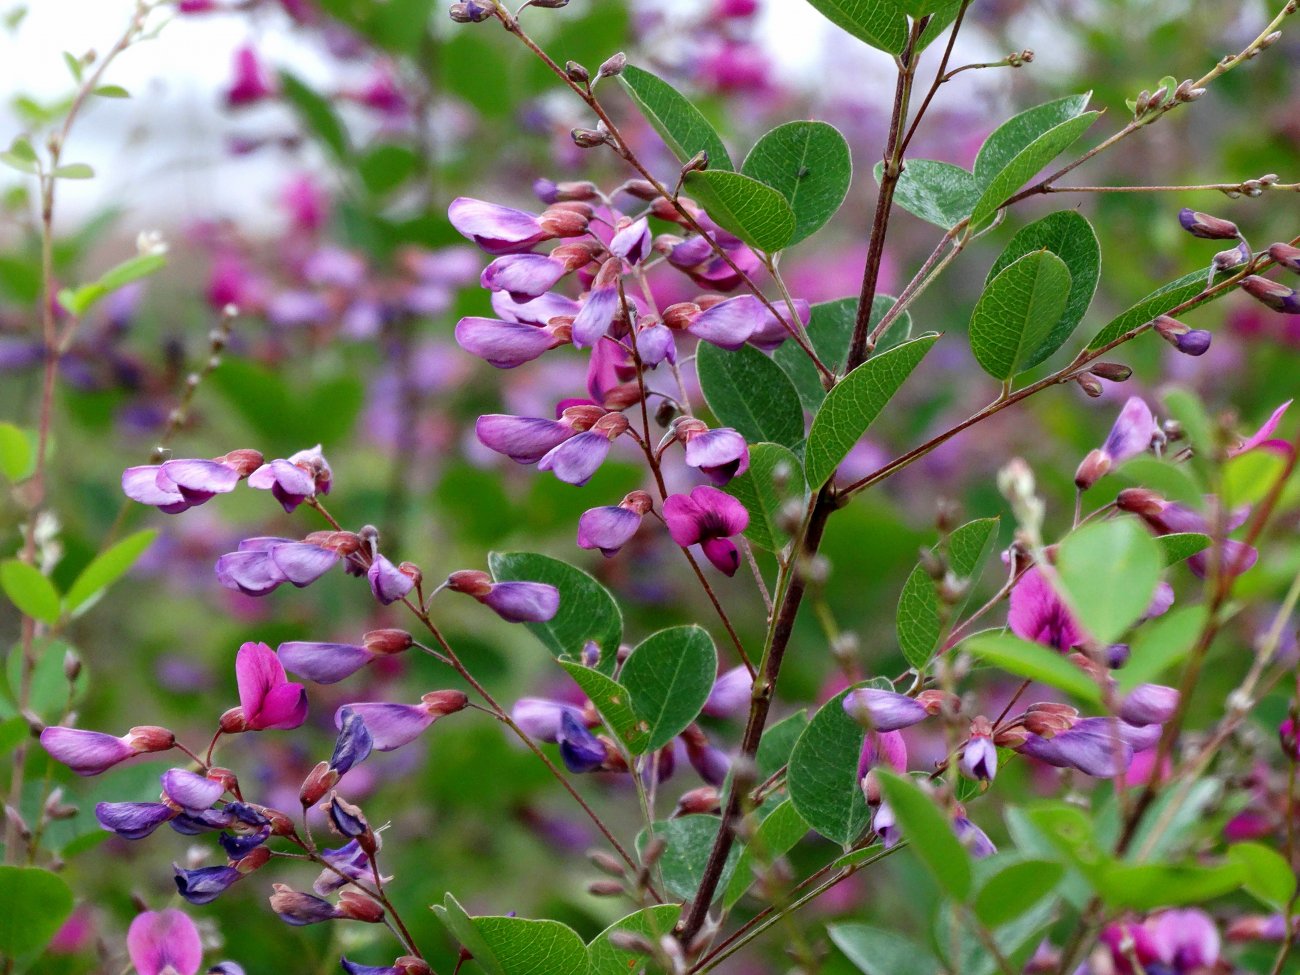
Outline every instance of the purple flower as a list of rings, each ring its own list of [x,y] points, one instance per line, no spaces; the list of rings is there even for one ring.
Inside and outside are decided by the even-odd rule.
[[[438,691],[425,694],[419,705],[406,705],[383,702],[365,702],[349,704],[339,708],[335,715],[335,726],[341,730],[350,713],[360,718],[371,736],[374,750],[392,751],[414,740],[439,718],[464,708],[468,702],[466,696],[460,691]]]
[[[752,295],[741,295],[716,303],[701,313],[687,326],[687,330],[698,338],[728,350],[736,350],[742,347],[754,333],[767,323],[768,312],[760,300]]]
[[[575,773],[586,773],[599,770],[607,758],[606,746],[590,732],[580,720],[570,712],[564,712],[561,717],[561,726],[557,737],[563,762],[568,770]]]
[[[643,217],[634,222],[630,222],[615,233],[609,245],[610,252],[630,265],[638,265],[649,255],[651,248],[651,235],[647,219]]]
[[[537,461],[538,470],[553,472],[558,479],[566,483],[581,486],[591,478],[609,453],[611,442],[628,430],[629,423],[621,413],[609,412],[600,417],[589,429],[572,436],[554,447]]]
[[[234,835],[224,832],[219,835],[218,840],[228,858],[232,860],[239,860],[248,855],[255,849],[264,844],[271,834],[271,826],[265,825],[254,831],[238,835]]]
[[[1221,941],[1218,931],[1213,921],[1205,912],[1195,908],[1167,910],[1148,920],[1145,925],[1150,935],[1150,944],[1158,961],[1170,967],[1179,975],[1214,970],[1219,960]]]
[[[908,765],[908,752],[905,740],[900,731],[882,732],[873,732],[866,733],[859,756],[858,777],[860,782],[865,779],[869,770],[881,764],[900,772],[906,772]]]
[[[494,259],[482,272],[480,282],[483,288],[495,292],[505,292],[517,302],[523,303],[538,297],[551,290],[569,271],[568,264],[546,255],[532,254],[512,254]]]
[[[1146,451],[1159,431],[1149,407],[1140,397],[1130,397],[1121,411],[1103,445],[1100,449],[1092,451],[1084,460],[1076,473],[1075,482],[1080,489],[1085,490],[1117,465]]]
[[[513,368],[538,358],[547,351],[568,343],[571,333],[570,327],[524,325],[494,319],[467,317],[459,321],[455,330],[456,341],[465,350],[498,368],[505,369]]]
[[[538,326],[546,326],[555,318],[571,319],[577,315],[581,307],[579,302],[559,294],[549,292],[526,302],[517,302],[504,292],[494,292],[491,296],[491,305],[500,319],[518,324]]]
[[[885,849],[890,849],[900,841],[901,835],[897,827],[896,818],[888,804],[882,801],[877,806],[872,821],[872,827],[881,840]]]
[[[1049,739],[1032,733],[1016,750],[1058,768],[1073,768],[1095,777],[1108,778],[1123,774],[1127,771],[1135,749],[1142,749],[1144,737],[1137,734],[1142,731],[1115,719],[1099,717],[1083,719],[1069,729]],[[1160,728],[1155,727],[1156,739]]]
[[[1065,653],[1084,642],[1085,635],[1048,581],[1037,568],[1033,567],[1023,574],[1012,590],[1009,601],[1008,625],[1012,632],[1023,639],[1043,644]]]
[[[100,802],[95,807],[96,819],[105,830],[114,832],[128,840],[137,840],[149,836],[160,826],[177,816],[176,811],[164,803],[150,802]]]
[[[475,427],[476,434],[481,443],[493,450],[523,464],[534,464],[574,434],[572,427],[560,421],[538,418],[490,414],[478,417]]]
[[[972,735],[963,749],[960,762],[960,770],[969,777],[978,781],[990,781],[995,777],[998,765],[998,752],[991,739],[986,735]]]
[[[677,358],[675,338],[671,329],[661,323],[642,328],[637,332],[635,340],[637,351],[644,365],[652,368],[665,361],[676,364]]]
[[[544,622],[553,618],[558,610],[560,597],[558,589],[548,584],[522,581],[493,582],[486,572],[475,570],[462,570],[451,574],[446,583],[447,589],[469,595],[490,608],[508,622]]]
[[[166,513],[175,514],[202,504],[217,494],[232,492],[239,482],[261,463],[261,454],[252,450],[237,450],[215,460],[195,459],[170,460],[160,465],[146,465],[127,468],[121,478],[123,493],[136,502],[157,507]]]
[[[202,944],[197,928],[189,917],[179,910],[170,908],[159,912],[148,911],[140,913],[133,920],[127,933],[127,951],[137,975],[196,975],[202,961]]]
[[[845,711],[869,730],[880,732],[896,731],[919,723],[930,716],[930,712],[924,704],[909,696],[881,689],[866,687],[848,691],[842,702]]]
[[[70,768],[79,775],[88,776],[99,774],[119,763],[140,753],[169,750],[174,744],[174,737],[170,731],[156,726],[142,726],[131,729],[126,736],[118,737],[99,732],[51,725],[40,733],[40,743],[51,757]]]
[[[741,716],[748,712],[751,702],[753,679],[748,669],[742,665],[731,669],[719,675],[714,684],[703,707],[703,713],[711,717],[724,718]]]
[[[675,494],[668,497],[663,506],[663,515],[673,541],[684,548],[698,543],[706,557],[720,571],[733,576],[740,563],[739,551],[729,537],[742,533],[748,525],[750,515],[740,501],[713,487],[702,485],[693,489],[689,495]]]
[[[340,711],[341,718],[340,729],[328,766],[341,777],[353,767],[366,759],[373,749],[373,737],[361,716],[348,706],[344,706]]]
[[[182,769],[172,769],[162,774],[161,779],[163,793],[166,798],[188,812],[200,812],[213,806],[226,790],[222,782]]]
[[[596,277],[589,295],[573,322],[572,339],[575,346],[582,348],[593,346],[608,333],[619,308],[618,276],[622,269],[616,259],[605,263]]]
[[[777,317],[770,308],[764,307],[764,317],[762,322],[749,337],[749,343],[764,351],[773,351],[794,334],[788,321],[789,307],[782,302],[776,306],[782,317]],[[806,300],[796,298],[793,302],[795,313],[802,324],[806,326],[810,320],[811,306]]]
[[[293,641],[280,644],[277,649],[277,654],[282,664],[288,671],[319,684],[331,684],[345,679],[382,654],[370,652],[365,646],[348,644]]]
[[[524,211],[460,196],[449,205],[448,216],[453,228],[491,255],[500,255],[521,253],[552,237],[542,227],[537,217]]]
[[[959,840],[967,849],[973,857],[982,858],[990,856],[996,853],[997,849],[984,831],[964,815],[959,815],[953,819],[953,829]]]
[[[301,684],[288,682],[284,668],[276,655],[266,644],[248,642],[242,645],[236,656],[235,670],[240,701],[238,728],[242,731],[277,729],[286,730],[299,727],[306,719],[308,707],[305,688]]]
[[[1136,686],[1124,699],[1119,710],[1119,717],[1128,724],[1136,726],[1159,725],[1169,720],[1177,710],[1180,694],[1175,688],[1155,684],[1146,683]]]
[[[651,500],[645,492],[635,491],[630,493],[616,506],[603,506],[589,509],[580,516],[578,524],[577,543],[583,549],[598,549],[607,557],[613,556],[634,537],[651,505]]]
[[[277,459],[260,467],[248,477],[249,487],[271,491],[287,512],[292,512],[297,506],[318,494],[328,494],[332,485],[332,472],[319,444],[314,447],[297,452],[286,459]]]
[[[1212,345],[1212,334],[1206,330],[1193,329],[1181,322],[1167,315],[1160,315],[1154,322],[1153,328],[1158,335],[1176,348],[1181,353],[1193,356],[1203,355]]]
[[[730,428],[719,428],[711,430],[684,433],[686,465],[699,469],[715,486],[721,487],[748,470],[750,458],[747,443],[740,433]]]
[[[347,881],[339,873],[356,880],[371,880],[372,876],[369,857],[355,838],[337,849],[325,849],[320,851],[321,858],[340,873],[329,869],[323,870],[313,885],[313,890],[319,895],[324,896],[344,886]],[[380,834],[376,834],[375,839],[377,845]]]
[[[367,577],[374,596],[381,604],[388,605],[405,597],[414,588],[414,579],[392,563],[389,559],[381,554],[375,554],[367,573]]]
[[[200,905],[210,903],[242,877],[239,870],[230,866],[214,866],[187,870],[173,864],[178,893],[191,904]]]
[[[537,740],[553,743],[558,741],[563,718],[567,714],[581,722],[581,710],[571,705],[547,699],[535,698],[522,698],[513,706],[511,714],[512,720],[530,737]]]
[[[284,884],[273,884],[273,893],[269,899],[270,907],[287,923],[294,926],[303,926],[344,917],[344,913],[334,905],[322,898],[293,890]]]
[[[1240,238],[1240,233],[1236,225],[1230,221],[1184,207],[1178,214],[1180,225],[1193,236],[1203,239],[1224,240]]]
[[[1120,509],[1136,513],[1159,535],[1182,533],[1199,533],[1214,537],[1217,533],[1202,515],[1178,503],[1167,501],[1143,489],[1127,489],[1120,494],[1116,501]],[[1209,549],[1199,552],[1188,558],[1188,567],[1197,577],[1204,578],[1208,575],[1211,555],[1217,556],[1219,571],[1235,575],[1242,574],[1254,565],[1258,557],[1258,550],[1241,542],[1230,538]],[[1240,524],[1240,520],[1230,519],[1227,527],[1231,530]]]
[[[1230,456],[1235,456],[1261,447],[1285,454],[1290,454],[1291,446],[1287,441],[1273,439],[1273,435],[1288,409],[1292,404],[1293,400],[1288,400],[1275,409],[1267,421],[1254,433],[1228,452]]]
[[[709,785],[719,788],[724,784],[731,767],[731,761],[725,752],[705,742],[698,742],[687,736],[686,747],[688,760],[702,780]]]
[[[730,264],[714,251],[709,239],[701,235],[692,237],[672,247],[668,254],[668,262],[690,276],[700,287],[710,290],[726,292],[732,290],[743,281],[742,274],[754,273],[760,265],[757,256],[736,237],[718,229],[705,215],[700,215],[699,222],[731,260]]]
[[[237,551],[220,556],[214,566],[218,581],[225,587],[253,596],[265,595],[285,582],[291,582],[295,587],[302,588],[315,581],[333,566],[340,558],[336,551],[312,543],[277,537],[256,537],[241,541]]]

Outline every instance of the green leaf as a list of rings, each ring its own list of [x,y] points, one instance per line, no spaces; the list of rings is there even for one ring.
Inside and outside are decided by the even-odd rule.
[[[702,627],[691,625],[662,630],[650,636],[637,646],[621,667],[620,680],[630,693],[633,710],[649,728],[647,750],[655,750],[666,745],[697,718],[712,688],[717,672],[717,655],[712,639]]]
[[[765,817],[742,852],[723,896],[724,907],[730,909],[754,883],[754,868],[767,866],[786,853],[808,833],[809,828],[790,800],[785,799]]]
[[[750,463],[747,471],[729,481],[724,490],[745,505],[750,517],[749,524],[743,535],[754,544],[769,551],[780,551],[790,538],[782,525],[782,509],[789,500],[805,496],[802,467],[796,455],[785,447],[770,443],[756,443],[749,446]]]
[[[653,824],[653,833],[664,840],[667,845],[658,862],[662,875],[665,889],[674,896],[687,900],[693,898],[699,887],[705,866],[721,823],[720,817],[708,815],[688,815]],[[726,890],[740,854],[740,845],[733,844],[723,868],[718,886],[718,890]],[[643,850],[650,836],[644,830],[637,838],[638,851]]]
[[[840,207],[847,193],[852,177],[851,153],[846,140],[834,126],[820,121],[793,121],[770,130],[757,142],[744,161],[741,172],[779,191],[788,202],[795,216],[795,232],[786,246],[791,246],[805,239],[822,227]]]
[[[920,789],[909,776],[901,776],[879,766],[875,771],[885,800],[896,817],[901,834],[909,841],[910,848],[947,893],[956,900],[964,901],[971,895],[972,871],[969,853],[958,838],[946,814],[936,804],[935,800]]]
[[[166,254],[149,253],[137,255],[117,265],[103,274],[98,280],[97,284],[108,292],[113,292],[132,282],[153,274],[165,267],[167,262]]]
[[[330,102],[291,73],[282,71],[279,75],[281,91],[294,109],[301,123],[340,161],[347,161],[351,153],[347,132]]]
[[[844,710],[843,702],[847,689],[828,702],[815,714],[801,734],[789,758],[787,790],[791,802],[809,826],[822,835],[846,847],[859,837],[868,824],[870,816],[857,776],[857,767],[866,730]]]
[[[1246,882],[1247,870],[1242,862],[1230,862],[1226,864],[1209,866],[1193,865],[1109,863],[1093,879],[1099,894],[1109,907],[1145,911],[1161,907],[1170,907],[1201,903],[1237,890]]]
[[[72,891],[62,878],[46,870],[33,867],[2,866],[0,870],[0,956],[15,959],[37,952],[45,947],[72,912],[74,901]]]
[[[13,716],[0,721],[0,754],[7,755],[22,742],[31,736],[30,726],[25,718],[18,716]]]
[[[1286,473],[1287,462],[1285,457],[1271,450],[1253,450],[1228,458],[1221,470],[1220,498],[1223,508],[1230,511],[1260,503]]]
[[[36,662],[30,678],[28,709],[48,721],[58,721],[70,704],[74,704],[84,696],[89,677],[84,663],[75,681],[70,688],[64,669],[66,656],[72,647],[61,640],[48,637],[36,640],[33,645],[33,656]],[[15,646],[11,651],[6,662],[5,671],[9,697],[16,709],[22,683],[23,657],[21,646]],[[6,710],[0,700],[0,713]]]
[[[1017,859],[995,870],[980,886],[973,902],[974,913],[988,927],[995,928],[1021,915],[1053,891],[1064,875],[1064,868],[1060,863],[1039,859]]]
[[[673,904],[662,904],[643,909],[613,923],[588,944],[589,975],[627,975],[637,970],[637,965],[645,965],[645,956],[625,951],[611,944],[611,935],[619,931],[639,934],[656,943],[663,936],[671,933],[680,912],[680,906]]]
[[[913,667],[921,669],[928,663],[938,644],[941,633],[940,607],[935,583],[919,564],[909,576],[900,595],[896,618],[899,643],[904,656]],[[981,573],[986,556],[997,536],[998,517],[973,521],[954,530],[947,539],[947,556],[949,565],[956,578],[968,580],[968,591],[973,588]],[[964,601],[953,606],[953,614],[961,612]]]
[[[970,171],[952,164],[935,160],[915,159],[906,161],[896,186],[894,202],[918,218],[946,229],[951,228],[970,215],[983,190],[983,186]],[[876,181],[880,182],[883,172],[883,162],[877,164],[874,170]]]
[[[810,4],[834,24],[876,49],[899,55],[907,44],[908,28],[906,18],[895,0],[807,0]]]
[[[30,476],[35,467],[35,454],[29,437],[24,431],[11,423],[0,422],[0,472],[12,483],[18,483]]]
[[[795,231],[796,221],[794,212],[782,193],[748,176],[723,170],[707,170],[688,173],[685,182],[686,189],[708,213],[715,222],[752,246],[769,254],[780,251],[790,243]]]
[[[974,172],[980,183],[985,185],[1010,164],[1012,160],[1038,138],[1056,126],[1077,117],[1085,111],[1091,96],[1089,92],[1084,94],[1069,96],[1031,108],[1018,114],[1000,125],[985,141],[976,158]]]
[[[38,157],[29,140],[20,136],[13,139],[8,149],[0,153],[0,161],[11,168],[27,174],[36,174],[40,172],[40,166]]]
[[[780,367],[770,358],[754,347],[746,345],[735,351],[724,350],[710,343],[702,343],[698,346],[696,365],[699,381],[709,407],[722,424],[733,427],[751,442],[765,441],[795,448],[802,443],[804,434],[804,414],[797,391]]]
[[[159,533],[155,528],[135,533],[122,540],[94,558],[79,574],[69,589],[65,598],[65,608],[67,612],[77,615],[95,601],[104,590],[127,573],[153,542]]]
[[[473,955],[475,962],[491,975],[536,975],[543,972],[547,975],[586,975],[588,968],[587,947],[572,929],[555,920],[537,920],[503,916],[482,916],[470,918],[449,893],[443,905],[434,905],[434,911],[450,932]]]
[[[1000,668],[1017,676],[1046,684],[1066,692],[1086,702],[1099,705],[1102,699],[1097,686],[1082,670],[1054,651],[1040,644],[1027,642],[1009,634],[985,633],[974,636],[964,644],[966,650],[986,663]]]
[[[859,970],[869,975],[934,975],[943,968],[939,961],[923,947],[891,929],[883,929],[855,922],[830,925],[827,930],[830,939]]]
[[[1208,535],[1192,532],[1187,532],[1159,536],[1156,540],[1160,548],[1164,565],[1171,566],[1188,558],[1209,547],[1211,540]]]
[[[721,138],[699,110],[669,84],[651,73],[634,65],[627,65],[618,77],[620,81],[647,120],[684,165],[702,151],[708,152],[709,168],[716,171],[731,171],[733,166]]]
[[[357,170],[367,190],[372,196],[381,197],[397,189],[415,174],[420,165],[420,160],[417,154],[407,146],[388,143],[379,145],[368,151],[358,163]]]
[[[1069,338],[1084,316],[1097,288],[1101,265],[1100,244],[1088,220],[1076,211],[1064,210],[1052,213],[1024,227],[1016,234],[990,270],[985,286],[999,273],[1020,258],[1044,249],[1062,259],[1070,275],[1070,288],[1063,313],[1040,345],[1025,358],[1023,367],[1027,369],[1045,360]]]
[[[595,641],[601,652],[597,670],[612,674],[622,633],[622,616],[611,594],[587,573],[562,561],[534,553],[493,553],[489,554],[489,567],[495,581],[537,581],[555,586],[560,591],[560,606],[554,618],[547,622],[524,624],[552,653],[580,659],[586,642]]]
[[[1164,563],[1159,546],[1149,532],[1132,516],[1088,524],[1067,536],[1060,544],[1056,571],[1068,603],[1086,629],[1103,646],[1115,642],[1147,611],[1159,580]]]
[[[1240,864],[1245,870],[1244,886],[1247,892],[1275,910],[1286,911],[1297,886],[1296,876],[1283,856],[1271,847],[1255,842],[1245,842],[1229,846],[1227,853],[1229,860]]]
[[[56,178],[81,180],[94,178],[94,169],[87,163],[70,163],[59,166],[54,170],[52,175]]]
[[[1204,292],[1207,287],[1207,272],[1202,269],[1187,274],[1162,286],[1113,319],[1103,327],[1088,345],[1089,351],[1101,348],[1135,328],[1139,327]],[[1206,304],[1235,290],[1224,289],[1202,304]],[[1229,277],[1228,271],[1216,277],[1215,284]]]
[[[807,331],[811,344],[824,364],[838,374],[844,366],[855,325],[858,297],[849,297],[812,305]],[[805,410],[816,413],[826,395],[819,373],[806,353],[793,342],[785,342],[771,356],[793,381]],[[891,324],[879,340],[874,354],[878,355],[911,338],[912,323],[909,313],[903,311]],[[870,327],[874,328],[895,303],[896,298],[878,293],[873,302]]]
[[[809,488],[818,489],[828,481],[838,466],[939,337],[934,333],[909,341],[869,359],[850,373],[829,393],[813,421],[806,450],[805,466]]]
[[[1172,418],[1178,421],[1198,457],[1209,458],[1214,456],[1216,444],[1214,425],[1200,398],[1193,392],[1184,388],[1175,387],[1166,391],[1162,397]]]
[[[127,99],[131,97],[130,92],[120,85],[110,84],[97,87],[93,90],[93,94],[100,97],[116,99]]]
[[[799,737],[808,724],[807,714],[805,710],[800,710],[768,728],[761,738],[755,761],[761,780],[773,775],[788,763],[794,747]]]
[[[996,379],[1007,381],[1026,369],[1033,358],[1048,340],[1064,311],[1071,286],[1071,275],[1064,261],[1046,250],[1039,250],[1017,259],[991,280],[978,300],[970,321],[969,336],[974,356],[984,371]]]
[[[0,586],[11,601],[21,612],[32,619],[50,624],[56,623],[60,616],[59,594],[51,581],[32,565],[15,559],[10,559],[0,564]]]
[[[1195,643],[1205,622],[1206,612],[1204,606],[1185,606],[1172,610],[1161,617],[1143,624],[1135,633],[1130,646],[1130,655],[1124,666],[1115,673],[1121,692],[1128,692],[1140,684],[1153,681],[1165,671],[1177,664],[1188,654]]]
[[[1194,478],[1187,465],[1176,465],[1168,461],[1147,455],[1134,458],[1122,465],[1115,474],[1131,485],[1151,488],[1170,500],[1177,501],[1193,509],[1203,508],[1205,489]]]
[[[991,178],[971,213],[971,228],[977,228],[990,219],[1011,195],[1078,139],[1093,124],[1100,113],[1088,112],[1063,122],[1034,139]]]
[[[615,734],[633,756],[646,752],[649,739],[649,726],[639,718],[632,706],[630,694],[625,686],[602,673],[575,661],[561,660],[560,665],[580,687]]]

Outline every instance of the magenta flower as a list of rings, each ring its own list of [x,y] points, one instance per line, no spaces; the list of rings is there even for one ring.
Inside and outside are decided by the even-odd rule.
[[[524,303],[549,291],[570,271],[565,262],[547,255],[524,253],[498,257],[483,270],[480,279],[481,287],[494,292],[504,292],[517,302]]]
[[[639,402],[641,394],[636,381],[636,366],[628,350],[622,343],[607,337],[593,346],[587,372],[586,387],[593,403],[609,409],[622,409],[633,403]]]
[[[1229,456],[1235,456],[1258,448],[1262,448],[1286,455],[1290,453],[1291,447],[1289,441],[1273,438],[1275,431],[1294,400],[1288,400],[1275,409],[1267,421],[1255,432],[1234,448],[1229,450]]]
[[[864,738],[859,757],[858,778],[861,783],[871,769],[882,764],[900,772],[906,772],[908,765],[908,751],[905,740],[900,731],[879,732],[869,731]]]
[[[299,588],[305,587],[328,571],[340,558],[337,551],[308,542],[276,537],[257,537],[241,541],[237,551],[219,557],[214,567],[218,580],[224,587],[252,596],[266,595],[286,581]]]
[[[388,605],[405,597],[414,587],[415,583],[413,578],[381,554],[375,554],[367,572],[367,576],[373,595],[381,604]]]
[[[202,945],[197,928],[189,917],[177,909],[170,908],[159,912],[147,911],[136,916],[130,925],[127,936],[127,950],[137,975],[196,975],[202,961]]]
[[[718,570],[728,575],[734,575],[740,563],[739,551],[730,538],[744,531],[749,521],[749,513],[740,501],[713,487],[702,485],[693,489],[689,495],[675,494],[668,497],[663,506],[663,515],[673,540],[683,548],[699,543],[704,554]]]
[[[1169,909],[1147,920],[1144,925],[1148,930],[1154,959],[1180,975],[1214,970],[1219,961],[1221,939],[1213,920],[1204,911],[1194,908]]]
[[[262,462],[262,455],[254,450],[236,450],[214,460],[194,459],[171,460],[159,465],[146,465],[127,468],[121,478],[123,493],[139,503],[154,506],[172,515],[202,504],[217,494],[230,492]]]
[[[1036,566],[1023,574],[1012,590],[1009,601],[1008,626],[1015,635],[1026,640],[1043,644],[1064,653],[1085,642],[1086,636],[1055,591]]]
[[[1084,491],[1117,465],[1148,450],[1159,430],[1149,407],[1140,397],[1129,397],[1115,422],[1102,447],[1089,453],[1080,465],[1075,476],[1075,484]]]
[[[332,472],[319,444],[314,447],[297,452],[286,459],[277,459],[260,467],[248,477],[249,486],[257,489],[270,490],[287,512],[292,512],[297,506],[319,494],[329,494],[332,482]]]
[[[679,434],[685,443],[686,465],[699,469],[716,487],[724,486],[733,478],[745,473],[749,466],[749,451],[744,437],[737,431],[731,428],[719,428],[710,430],[698,421],[679,424]]]
[[[589,509],[580,516],[578,524],[577,544],[583,549],[599,549],[605,557],[611,557],[633,538],[639,529],[645,514],[651,510],[652,504],[649,495],[642,491],[632,491],[616,506],[603,506]]]
[[[891,732],[917,724],[929,717],[932,713],[925,705],[916,699],[903,694],[876,688],[864,687],[850,691],[843,699],[844,710],[868,730],[879,732]]]
[[[99,732],[51,725],[40,733],[40,743],[51,757],[70,768],[79,775],[88,776],[99,774],[127,759],[139,754],[169,750],[175,743],[174,735],[166,729],[155,726],[141,726],[132,728],[125,736],[117,737]]]
[[[551,349],[567,344],[571,336],[571,327],[563,325],[534,326],[478,317],[467,317],[460,320],[455,329],[455,339],[464,350],[501,369],[513,368],[538,358]]]
[[[560,598],[558,589],[548,584],[524,581],[493,582],[488,574],[479,570],[461,570],[451,574],[444,585],[450,590],[469,595],[490,608],[508,622],[544,622],[553,618],[558,610]]]
[[[1145,489],[1131,488],[1120,492],[1115,502],[1121,510],[1137,513],[1157,535],[1184,533],[1199,533],[1209,535],[1212,539],[1217,534],[1209,521],[1199,513],[1176,502],[1170,502]],[[1238,576],[1253,567],[1258,557],[1258,550],[1237,540],[1225,539],[1219,543],[1188,558],[1187,563],[1190,570],[1201,579],[1208,575],[1212,555],[1218,559],[1219,571]],[[1228,519],[1227,530],[1232,530],[1240,526],[1244,517],[1238,514]]]
[[[276,655],[266,644],[249,642],[242,645],[237,654],[235,666],[237,683],[240,701],[238,731],[249,731],[276,729],[288,730],[298,727],[306,720],[308,706],[305,688],[302,684],[288,682],[284,668]]]
[[[448,216],[453,227],[463,236],[472,241],[489,254],[502,255],[522,253],[551,237],[542,227],[537,216],[520,210],[460,196],[449,205]]]
[[[468,703],[465,695],[458,691],[438,691],[425,694],[418,705],[406,705],[382,702],[364,702],[348,704],[338,709],[335,715],[335,726],[341,729],[348,712],[360,717],[371,736],[374,749],[381,751],[392,751],[414,740],[439,718],[463,709]]]
[[[731,260],[730,264],[715,252],[708,239],[702,236],[695,236],[673,246],[667,255],[668,262],[688,275],[700,287],[715,291],[728,292],[740,285],[743,279],[732,264],[745,274],[751,274],[759,269],[760,263],[756,255],[740,240],[727,232],[719,230],[708,218],[701,215],[700,222]]]
[[[262,66],[254,49],[248,45],[243,45],[235,51],[233,66],[233,78],[225,94],[226,104],[231,107],[239,107],[255,103],[274,94],[275,90],[273,85]]]

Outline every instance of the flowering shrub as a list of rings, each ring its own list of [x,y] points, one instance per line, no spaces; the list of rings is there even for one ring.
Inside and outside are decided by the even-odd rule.
[[[259,159],[309,143],[326,156],[338,190],[306,171],[287,182],[283,226],[268,244],[214,220],[184,228],[205,277],[188,294],[212,319],[197,368],[176,368],[194,348],[134,359],[146,283],[183,280],[162,238],[142,233],[135,254],[92,276],[53,219],[66,180],[94,176],[66,154],[82,114],[125,91],[106,81],[117,58],[160,31],[165,7],[184,21],[267,14],[270,4],[139,0],[122,38],[102,54],[66,55],[73,94],[46,107],[33,99],[3,161],[36,188],[28,251],[15,250],[3,366],[34,381],[18,424],[0,424],[0,468],[13,487],[0,583],[15,612],[0,735],[7,751],[0,961],[4,972],[122,970],[148,975],[316,970],[415,975],[474,966],[491,975],[621,975],[628,972],[1175,973],[1288,970],[1297,929],[1296,483],[1290,317],[1300,313],[1295,208],[1261,208],[1298,190],[1274,174],[1234,182],[1078,185],[1076,171],[1161,137],[1160,178],[1207,153],[1193,118],[1257,74],[1294,87],[1293,1],[1242,15],[1236,52],[1138,93],[1067,94],[974,127],[943,101],[975,76],[1022,74],[1059,50],[962,63],[961,39],[1026,29],[1015,7],[958,0],[799,1],[801,17],[835,25],[854,65],[889,66],[892,92],[875,127],[849,95],[822,92],[806,121],[755,31],[759,3],[718,0],[705,12],[638,8],[631,52],[622,4],[455,2],[447,24],[420,1],[281,3],[288,25],[361,80],[318,89],[241,45],[222,101],[232,113],[287,106],[293,133],[235,137],[232,151]],[[1093,312],[1106,249],[1116,280]],[[1074,24],[1100,48],[1114,24]]]

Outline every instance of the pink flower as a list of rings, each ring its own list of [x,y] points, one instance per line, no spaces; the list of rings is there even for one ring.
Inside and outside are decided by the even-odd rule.
[[[1288,400],[1275,409],[1268,420],[1254,433],[1237,446],[1229,451],[1230,456],[1241,454],[1257,448],[1263,448],[1284,454],[1289,454],[1291,448],[1289,443],[1285,440],[1273,439],[1273,435],[1288,409],[1292,404],[1294,400]]]
[[[733,576],[741,562],[737,547],[729,538],[744,531],[749,522],[749,513],[740,501],[713,487],[702,485],[693,489],[689,495],[675,494],[668,497],[663,506],[663,515],[673,540],[682,547],[699,544],[706,557],[719,571]]]
[[[175,744],[174,735],[166,729],[154,726],[133,727],[125,736],[117,737],[100,732],[52,725],[41,732],[40,743],[51,756],[80,775],[87,776],[99,774],[121,762],[138,754],[168,750]]]
[[[1012,632],[1023,639],[1043,644],[1062,652],[1067,652],[1085,641],[1085,635],[1045,577],[1035,566],[1024,573],[1011,592],[1009,603],[1008,625]]]
[[[231,107],[238,107],[252,104],[274,94],[274,86],[266,74],[253,47],[246,45],[236,50],[234,58],[234,75],[230,86],[226,92],[226,104]]]
[[[523,253],[552,236],[541,225],[538,217],[520,210],[470,198],[461,197],[452,201],[448,210],[448,216],[454,228],[489,254],[500,255]]]
[[[127,939],[128,953],[138,975],[195,975],[201,965],[202,947],[197,928],[189,917],[177,909],[170,908],[159,912],[147,911],[136,916],[129,928]]]
[[[242,718],[242,730],[291,729],[298,727],[306,720],[308,706],[305,688],[302,684],[288,682],[284,668],[276,654],[265,643],[244,643],[237,655],[235,668]]]

